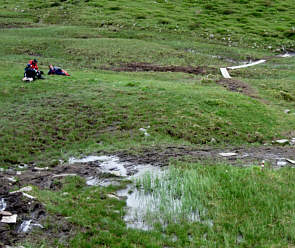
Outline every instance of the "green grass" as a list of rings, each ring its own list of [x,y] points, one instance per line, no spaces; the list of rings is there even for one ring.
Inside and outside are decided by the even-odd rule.
[[[0,19],[1,26],[23,26],[30,25],[37,26],[49,24],[77,25],[93,27],[108,33],[128,34],[136,34],[143,32],[155,37],[156,33],[184,33],[188,36],[200,36],[206,39],[215,39],[221,42],[236,46],[244,46],[266,48],[271,45],[277,48],[282,45],[292,48],[294,44],[294,21],[291,17],[295,12],[292,0],[287,0],[283,2],[263,1],[257,0],[249,2],[245,1],[233,1],[217,0],[213,2],[199,1],[154,1],[150,0],[138,1],[117,0],[113,1],[100,1],[96,0],[88,1],[33,1],[17,1],[11,2],[3,0],[0,3],[2,13]]]
[[[240,168],[223,165],[204,166],[199,164],[176,163],[166,176],[166,193],[172,193],[172,197],[181,197],[185,204],[191,205],[197,208],[203,207],[206,211],[200,219],[204,220],[209,219],[213,221],[213,227],[204,222],[193,222],[181,221],[177,223],[169,222],[165,228],[158,224],[153,231],[141,231],[127,228],[122,220],[124,202],[105,197],[108,192],[112,192],[115,188],[84,187],[82,181],[74,178],[66,180],[61,191],[54,192],[50,191],[43,191],[37,192],[38,199],[46,203],[47,207],[51,214],[58,214],[66,218],[70,224],[76,226],[85,231],[77,234],[69,243],[70,247],[92,247],[96,246],[115,247],[161,247],[165,246],[178,247],[194,247],[199,246],[216,247],[287,247],[295,243],[293,230],[294,222],[294,213],[293,208],[295,196],[293,191],[295,175],[293,169],[288,168],[277,171],[266,168],[262,171],[259,167]],[[150,189],[147,177],[143,185],[148,193],[151,189],[154,194],[160,194],[164,202],[166,198],[162,188],[157,186],[160,182]],[[237,237],[242,237],[241,243],[237,243]],[[169,206],[161,210],[166,212]],[[63,192],[68,192],[67,196]]]
[[[229,92],[213,83],[203,85],[201,77],[192,77],[181,73],[173,75],[169,73],[158,74],[154,73],[137,74],[131,73],[93,72],[76,72],[70,77],[47,77],[47,79],[28,84],[21,83],[19,76],[13,72],[22,70],[20,66],[16,67],[12,64],[6,67],[1,85],[1,143],[3,148],[0,152],[2,164],[11,164],[36,160],[47,161],[58,158],[72,152],[82,151],[88,147],[98,150],[118,149],[143,145],[172,143],[179,144],[209,144],[214,137],[220,145],[233,144],[261,143],[270,141],[288,131],[292,131],[290,124],[295,120],[293,115],[288,116],[284,114],[282,109],[277,109],[243,95]],[[145,138],[138,128],[152,126],[149,130],[151,137]]]

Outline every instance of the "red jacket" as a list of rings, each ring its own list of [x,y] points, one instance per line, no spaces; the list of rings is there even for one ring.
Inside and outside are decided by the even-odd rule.
[[[29,61],[30,68],[34,69],[38,71],[39,69],[37,63],[32,60]]]

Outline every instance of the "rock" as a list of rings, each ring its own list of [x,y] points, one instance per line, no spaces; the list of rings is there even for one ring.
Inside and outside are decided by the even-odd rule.
[[[47,170],[50,168],[48,167],[43,167],[45,168],[41,167],[43,168],[39,167],[34,167],[33,171],[34,170],[41,171]]]
[[[5,248],[26,248],[23,246],[10,246],[6,245]]]
[[[109,173],[115,176],[120,177],[122,176],[120,172],[121,171],[110,171]]]
[[[22,192],[23,196],[24,196],[30,199],[35,199],[37,198],[26,193]]]
[[[6,177],[7,180],[14,183],[18,181],[14,178],[16,177]]]
[[[239,154],[232,152],[228,152],[230,153],[220,153],[218,154],[224,157],[229,157],[238,155]]]
[[[29,167],[28,166],[27,164],[23,164],[23,163],[17,166],[21,169],[25,169]]]
[[[116,199],[119,200],[121,199],[117,196],[113,194],[107,194],[106,196],[110,198]]]
[[[0,215],[3,216],[12,216],[12,213],[11,213],[7,211],[0,211]]]
[[[285,114],[289,114],[290,112],[290,110],[289,109],[285,109],[284,112]]]
[[[25,187],[24,187],[16,191],[10,192],[10,194],[12,194],[22,192],[28,192],[32,191],[32,187],[31,186],[27,186]]]
[[[150,136],[150,134],[146,132],[148,131],[144,128],[140,128],[139,131],[143,132],[145,136]],[[149,128],[149,127],[148,126],[148,128]]]
[[[288,163],[284,160],[281,160],[277,161],[277,166],[284,166]]]
[[[282,145],[290,143],[289,142],[289,140],[287,139],[280,139],[282,140],[277,140],[273,143],[281,144]]]
[[[4,211],[6,209],[7,205],[3,197],[2,199],[1,197],[0,202],[0,211]]]
[[[7,216],[3,216],[1,222],[4,223],[11,224],[16,223],[17,218],[17,214],[13,214],[15,215]]]
[[[69,174],[64,173],[66,174],[61,174],[53,175],[52,178],[66,177],[69,176],[77,176],[77,174],[73,173],[67,173]]]

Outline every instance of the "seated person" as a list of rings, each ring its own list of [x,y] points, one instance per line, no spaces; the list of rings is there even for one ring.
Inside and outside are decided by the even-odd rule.
[[[37,64],[37,60],[35,58],[34,60],[30,60],[25,69],[23,81],[32,81],[36,79],[36,78],[41,79],[43,79],[42,75],[43,73],[41,70],[40,72]]]
[[[48,75],[58,75],[71,76],[67,73],[68,72],[58,67],[52,66],[54,65],[49,65],[49,68]]]

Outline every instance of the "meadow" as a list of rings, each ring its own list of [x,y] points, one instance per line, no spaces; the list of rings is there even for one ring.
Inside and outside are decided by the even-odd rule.
[[[176,147],[223,149],[238,147],[256,147],[271,146],[273,140],[294,137],[295,107],[295,57],[281,58],[276,55],[294,51],[295,40],[294,21],[295,7],[292,0],[278,1],[259,0],[251,1],[238,0],[194,1],[130,1],[124,0],[102,1],[93,0],[17,1],[0,0],[0,168],[15,168],[22,163],[52,168],[59,166],[60,160],[68,161],[69,157],[96,153],[103,154],[115,154],[121,152],[139,155],[144,153],[145,149]],[[172,213],[180,216],[176,223],[167,219],[168,225],[164,228],[159,223],[150,231],[128,229],[122,218],[126,210],[124,200],[109,199],[106,195],[125,187],[127,182],[123,182],[121,186],[89,187],[81,177],[69,177],[62,181],[63,187],[57,191],[34,188],[34,195],[45,205],[49,214],[44,224],[47,233],[42,230],[31,233],[19,244],[31,247],[294,247],[295,237],[292,229],[294,216],[294,173],[292,167],[274,171],[270,164],[263,171],[256,166],[258,162],[246,168],[233,167],[227,163],[203,162],[179,162],[171,156],[164,182],[154,186],[152,177],[147,176],[143,181],[136,184],[147,192],[157,192],[164,197],[168,189],[174,198],[182,196],[186,207],[182,210],[203,208],[205,220],[213,221],[212,227],[205,221],[190,222],[187,218],[181,219],[183,212]],[[26,63],[35,57],[38,61],[40,69],[47,73],[49,63],[61,67],[70,73],[70,77],[47,76],[42,80],[26,83],[21,81]],[[220,67],[237,65],[262,58],[269,58],[266,63],[253,67],[232,71],[231,76],[248,87],[246,92],[242,90],[231,91],[222,86],[223,79],[219,71]],[[180,72],[124,71],[127,65],[138,63],[160,66],[200,67],[205,71],[195,74]],[[51,238],[49,234],[63,232],[56,217],[63,218],[74,231],[64,240],[55,235]],[[145,136],[139,128],[146,128],[151,136]],[[163,204],[169,204],[169,200],[162,199]]]

